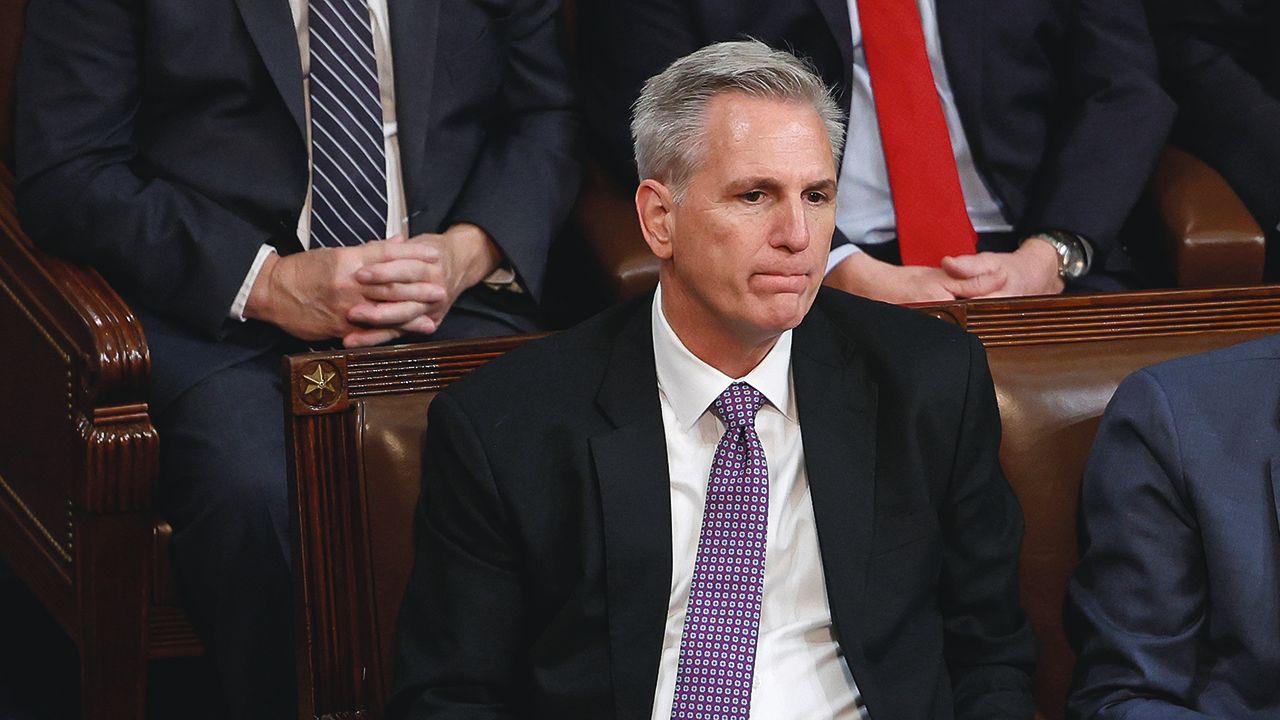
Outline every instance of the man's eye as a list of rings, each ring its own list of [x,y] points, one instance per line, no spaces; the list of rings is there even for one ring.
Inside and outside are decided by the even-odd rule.
[[[824,204],[827,200],[827,196],[825,193],[818,191],[810,191],[805,194],[807,201],[813,204]]]
[[[740,197],[750,203],[756,203],[761,201],[764,197],[764,192],[757,190],[753,190],[742,194]]]

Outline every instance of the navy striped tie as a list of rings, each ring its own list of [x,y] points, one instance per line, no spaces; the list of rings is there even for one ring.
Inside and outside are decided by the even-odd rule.
[[[381,101],[368,0],[309,0],[309,34],[312,162],[312,247],[355,245],[385,236],[387,217],[386,174]]]

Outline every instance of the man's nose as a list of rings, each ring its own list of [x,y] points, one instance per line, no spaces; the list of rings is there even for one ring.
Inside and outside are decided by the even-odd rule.
[[[793,252],[799,252],[807,248],[810,242],[810,218],[803,199],[798,198],[792,201],[779,204],[771,239],[771,244],[778,247],[783,247]]]

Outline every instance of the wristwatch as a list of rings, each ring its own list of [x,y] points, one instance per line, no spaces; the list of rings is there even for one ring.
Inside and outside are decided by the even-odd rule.
[[[1052,244],[1058,255],[1058,274],[1063,280],[1080,278],[1090,269],[1092,257],[1091,249],[1085,240],[1075,234],[1056,230],[1049,230],[1038,233],[1027,239],[1038,238]]]

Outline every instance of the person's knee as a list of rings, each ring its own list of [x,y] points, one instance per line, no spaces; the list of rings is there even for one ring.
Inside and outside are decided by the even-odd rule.
[[[161,509],[175,530],[175,551],[181,546],[211,543],[223,556],[262,553],[266,544],[275,544],[288,562],[288,501],[283,402],[271,376],[224,371],[228,376],[211,378],[186,392],[159,419],[161,467],[160,489]]]

